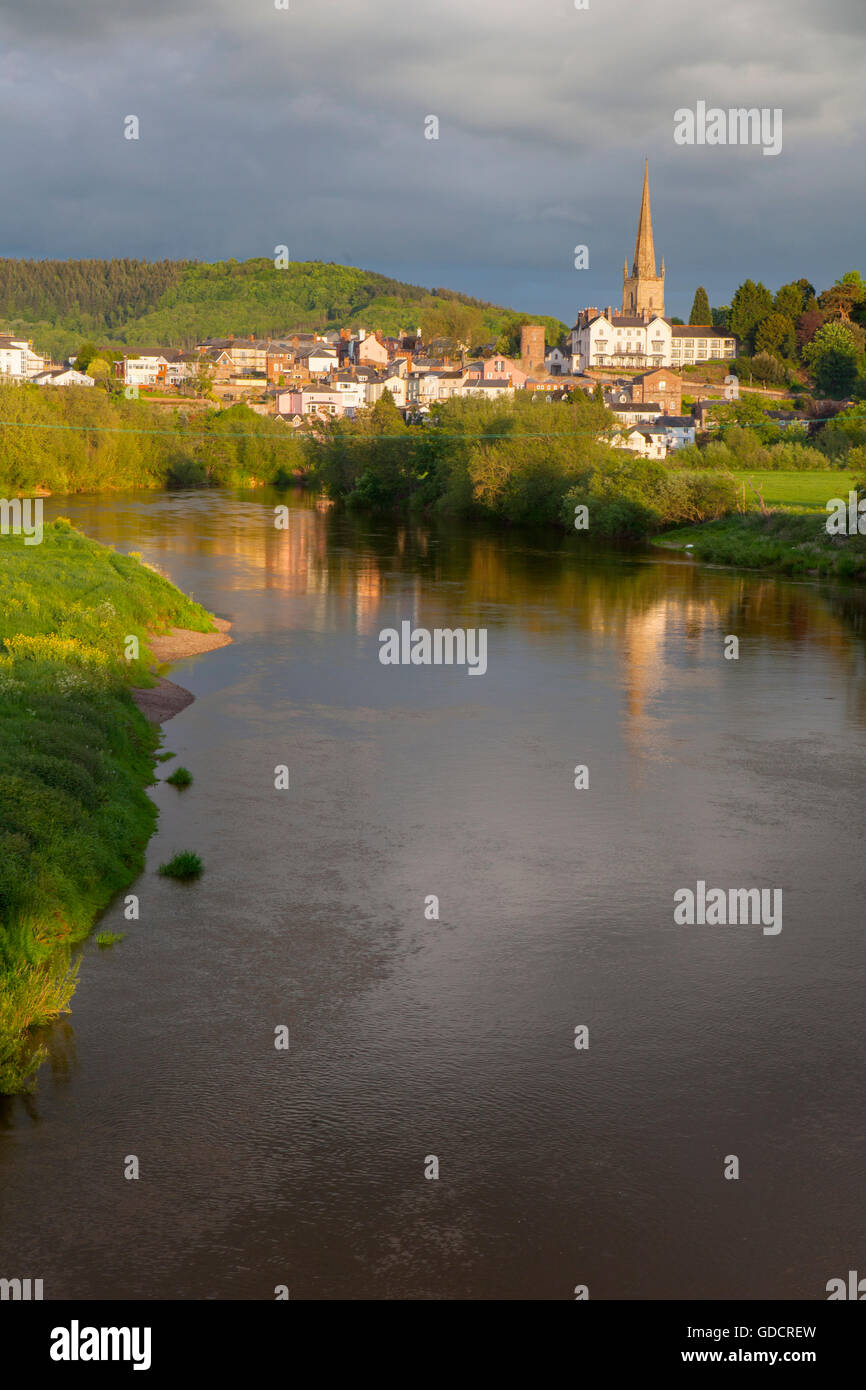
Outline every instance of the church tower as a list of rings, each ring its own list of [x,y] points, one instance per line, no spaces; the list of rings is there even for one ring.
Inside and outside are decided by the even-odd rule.
[[[622,315],[641,317],[651,317],[654,313],[664,317],[664,292],[665,266],[662,260],[660,277],[656,275],[656,270],[651,215],[648,170],[648,162],[646,160],[640,212],[632,272],[629,276],[627,261],[624,265]]]

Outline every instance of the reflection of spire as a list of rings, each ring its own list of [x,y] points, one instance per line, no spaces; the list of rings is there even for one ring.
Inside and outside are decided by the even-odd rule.
[[[641,205],[635,249],[633,276],[638,277],[655,279],[656,275],[650,201],[648,170],[648,158],[645,163],[645,170]]]

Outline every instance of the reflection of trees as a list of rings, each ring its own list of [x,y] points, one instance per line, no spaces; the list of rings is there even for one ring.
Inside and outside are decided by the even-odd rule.
[[[636,713],[649,693],[677,679],[672,661],[703,661],[701,643],[719,641],[727,633],[804,650],[816,645],[827,650],[854,680],[850,690],[857,712],[866,710],[860,651],[850,643],[851,633],[866,634],[866,598],[857,591],[823,588],[695,565],[656,551],[596,546],[590,539],[555,531],[509,530],[484,521],[395,519],[318,506],[314,495],[298,488],[288,493],[259,489],[248,493],[202,492],[126,499],[109,508],[111,540],[122,547],[163,551],[167,565],[174,550],[242,560],[225,572],[226,586],[269,588],[320,600],[301,620],[321,627],[348,624],[364,634],[382,625],[379,614],[393,614],[395,596],[405,595],[405,615],[423,626],[496,626],[503,621],[529,634],[571,633],[581,638],[575,659],[597,644],[613,642],[623,658],[630,708]],[[104,538],[103,499],[74,499],[73,519],[93,534]],[[274,527],[274,506],[290,506],[288,529]],[[54,499],[54,514],[70,510],[67,499]]]

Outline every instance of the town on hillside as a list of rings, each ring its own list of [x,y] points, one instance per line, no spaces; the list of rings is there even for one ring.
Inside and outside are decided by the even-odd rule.
[[[104,349],[83,369],[75,357],[64,363],[50,362],[27,340],[0,333],[0,381],[29,382],[41,387],[92,387],[99,384],[170,407],[186,396],[208,404],[246,403],[253,411],[300,431],[316,430],[328,418],[353,417],[388,393],[406,421],[422,424],[435,404],[458,397],[496,398],[526,391],[536,399],[560,401],[579,389],[602,399],[618,423],[610,443],[645,458],[660,459],[691,443],[710,421],[713,403],[725,395],[725,365],[737,358],[742,344],[730,329],[709,323],[687,324],[665,315],[666,262],[656,267],[648,170],[645,166],[632,265],[624,263],[621,309],[584,307],[564,340],[547,347],[543,324],[524,323],[520,329],[519,357],[503,355],[492,342],[473,354],[468,343],[425,342],[420,328],[393,336],[344,327],[318,332],[289,330],[280,337],[203,338],[188,352],[150,345],[118,353]],[[767,412],[782,426],[807,422],[808,416],[790,411]],[[684,370],[693,372],[689,389],[706,388],[683,408]],[[709,381],[695,382],[694,371],[704,363]]]

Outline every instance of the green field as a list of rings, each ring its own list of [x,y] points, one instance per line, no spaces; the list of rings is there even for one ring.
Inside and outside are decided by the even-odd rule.
[[[758,500],[749,483],[760,493],[768,507],[779,507],[794,511],[824,511],[826,502],[831,498],[846,498],[853,483],[853,474],[843,471],[737,471],[734,475],[740,483],[745,482],[747,506],[758,505]]]

